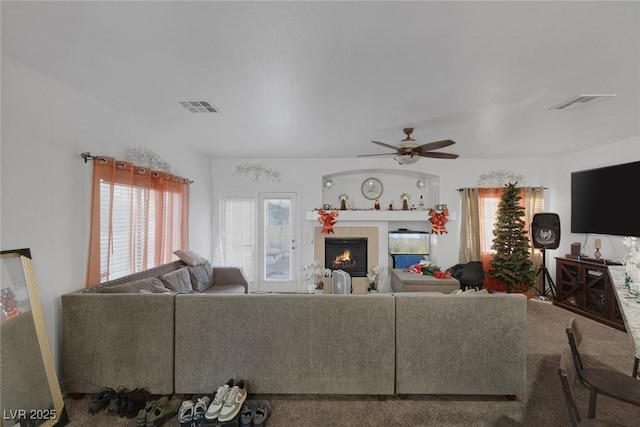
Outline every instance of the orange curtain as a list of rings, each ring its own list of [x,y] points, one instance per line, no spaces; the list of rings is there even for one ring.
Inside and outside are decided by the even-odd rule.
[[[87,286],[89,286],[139,271],[168,262],[176,258],[172,251],[183,248],[188,248],[188,229],[190,180],[164,172],[152,170],[109,157],[98,156],[93,158],[94,167],[93,172],[89,258],[87,276]]]

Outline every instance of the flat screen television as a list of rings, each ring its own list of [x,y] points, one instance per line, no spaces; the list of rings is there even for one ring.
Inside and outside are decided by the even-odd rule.
[[[625,236],[640,236],[640,211],[637,207],[638,197],[640,193],[640,161],[574,172],[571,175],[571,233],[588,233]]]

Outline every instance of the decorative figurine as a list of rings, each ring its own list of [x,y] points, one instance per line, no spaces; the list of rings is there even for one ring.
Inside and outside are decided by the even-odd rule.
[[[389,205],[388,210],[394,210],[392,201]]]
[[[380,210],[380,204],[378,199],[376,199],[374,205],[374,210]]]

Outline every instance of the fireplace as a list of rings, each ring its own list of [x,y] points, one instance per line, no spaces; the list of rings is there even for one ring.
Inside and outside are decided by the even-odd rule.
[[[349,273],[353,277],[366,277],[368,269],[367,260],[367,237],[361,237],[327,238],[325,240],[325,267],[334,270],[343,270]]]

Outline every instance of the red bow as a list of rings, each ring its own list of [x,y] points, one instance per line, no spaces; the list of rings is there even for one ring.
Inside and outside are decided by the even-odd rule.
[[[445,225],[448,220],[448,210],[444,210],[440,212],[435,211],[434,209],[430,209],[429,212],[430,218],[429,220],[432,224],[432,233],[448,233]]]
[[[333,225],[337,222],[335,218],[338,214],[338,210],[334,210],[330,212],[325,211],[324,209],[320,209],[318,213],[319,214],[318,221],[323,224],[322,233],[329,234],[334,233],[333,229]]]

